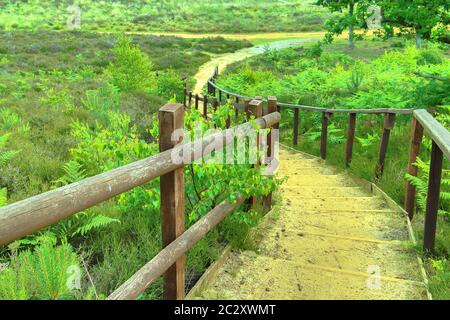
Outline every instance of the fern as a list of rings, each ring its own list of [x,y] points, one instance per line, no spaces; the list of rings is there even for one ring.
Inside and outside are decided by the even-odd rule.
[[[68,282],[70,275],[69,271],[71,267],[79,268],[79,263],[76,255],[71,247],[68,243],[55,248],[54,241],[48,239],[35,248],[33,252],[28,250],[12,256],[11,261],[8,267],[0,273],[0,299],[12,300],[37,299],[49,299],[54,300],[71,298],[74,294],[74,289],[68,286]]]
[[[18,125],[21,121],[21,117],[16,113],[7,108],[3,108],[1,109],[0,110],[0,127],[3,129],[9,129],[14,126]]]
[[[96,214],[94,210],[86,210],[78,213],[69,219],[62,221],[56,225],[51,227],[51,231],[60,239],[73,238],[77,236],[85,236],[90,232],[107,226],[113,223],[120,223],[120,220],[108,217],[100,214]],[[76,161],[70,161],[63,166],[64,175],[61,178],[54,182],[56,186],[62,186],[77,182],[87,177],[83,166]]]
[[[379,137],[377,133],[373,133],[375,134],[368,134],[366,138],[356,137],[356,138],[360,144],[363,148],[367,148],[371,146],[379,141]]]
[[[56,181],[55,180],[55,184],[60,185],[66,185],[80,181],[86,178],[85,170],[81,168],[83,166],[76,161],[70,161],[63,166],[63,170],[65,173],[61,178]]]
[[[4,166],[8,162],[16,155],[20,152],[11,150],[7,151],[2,151],[3,148],[5,148],[9,138],[9,134],[5,134],[0,136],[0,167]]]
[[[5,206],[7,202],[7,190],[6,188],[2,188],[1,190],[0,188],[0,207]]]
[[[102,215],[96,215],[91,217],[83,223],[80,227],[76,229],[72,236],[80,235],[84,236],[90,232],[94,230],[102,228],[107,226],[113,223],[120,223],[120,220],[109,217]]]
[[[416,201],[418,206],[420,210],[425,210],[428,190],[428,185],[430,166],[430,162],[425,162],[418,158],[415,164],[418,168],[420,173],[417,177],[406,174],[405,179],[415,187],[417,192]],[[442,189],[440,195],[440,207],[439,214],[443,216],[450,216],[449,208],[450,206],[450,194],[449,190],[450,182],[450,170],[443,170],[442,177]]]

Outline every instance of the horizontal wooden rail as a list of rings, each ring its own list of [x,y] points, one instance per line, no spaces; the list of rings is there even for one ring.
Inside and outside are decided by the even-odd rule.
[[[449,130],[442,125],[429,113],[425,109],[414,110],[414,116],[422,126],[426,132],[430,137],[439,147],[441,151],[442,151],[446,158],[450,160],[450,134]]]
[[[209,232],[240,205],[244,202],[245,198],[239,195],[235,202],[231,204],[227,202],[222,203],[207,214],[164,249],[107,298],[109,300],[134,300],[154,281],[159,277],[172,265]]]
[[[0,245],[6,244],[49,226],[69,217],[74,214],[112,198],[183,166],[172,161],[172,153],[176,148],[113,170],[30,198],[4,207],[0,208]],[[207,147],[213,145],[219,148],[231,143],[234,139],[219,139],[223,134],[228,135],[233,134],[233,130],[238,129],[245,135],[253,130],[253,124],[246,123],[230,129],[222,133],[218,133],[180,147],[180,153],[182,149],[190,151],[190,159],[195,160],[204,156],[201,151]],[[275,112],[253,121],[262,128],[267,128],[279,123],[281,115]]]
[[[325,112],[330,113],[347,113],[370,114],[383,114],[387,113],[396,114],[403,114],[408,115],[413,113],[417,109],[399,109],[385,108],[363,109],[332,109],[314,106],[309,106],[278,102],[278,107],[286,109],[297,109],[304,110]],[[250,97],[231,92],[221,87],[214,83],[213,78],[208,79],[208,85],[217,90],[230,96],[241,99],[252,99],[255,97]]]

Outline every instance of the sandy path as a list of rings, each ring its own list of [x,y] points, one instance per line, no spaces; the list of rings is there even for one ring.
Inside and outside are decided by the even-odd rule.
[[[309,41],[313,41],[318,39],[318,37],[304,36],[303,37],[288,39],[274,41],[269,43],[239,50],[235,52],[218,55],[213,55],[211,60],[200,67],[198,72],[194,77],[196,84],[193,92],[200,94],[214,70],[215,66],[219,66],[219,72],[223,71],[227,66],[233,63],[244,60],[255,55],[262,54],[267,50],[278,50],[289,47],[296,46]]]
[[[341,299],[426,299],[426,293],[415,254],[402,244],[409,240],[405,220],[400,212],[395,212],[390,209],[384,199],[374,196],[357,185],[351,178],[328,167],[315,158],[281,149],[281,160],[280,175],[289,177],[287,182],[281,188],[282,203],[279,207],[278,215],[269,215],[264,223],[259,226],[256,233],[258,251],[234,252],[220,271],[216,281],[198,298],[207,299]]]

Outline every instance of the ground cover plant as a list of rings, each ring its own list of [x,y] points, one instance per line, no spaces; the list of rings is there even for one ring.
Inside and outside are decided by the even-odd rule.
[[[176,0],[150,1],[95,1],[91,0],[61,1],[56,2],[48,0],[30,1],[24,1],[1,0],[0,4],[2,8],[0,15],[0,29],[9,30],[36,30],[40,29],[65,30],[68,23],[75,23],[79,12],[82,30],[114,32],[135,31],[139,32],[154,31],[220,33],[236,33],[290,31],[319,31],[328,15],[327,10],[315,5],[309,0],[282,1],[240,0],[227,1],[221,0],[180,1]]]
[[[264,54],[233,65],[217,80],[219,85],[230,91],[250,96],[261,95],[265,96],[276,95],[279,101],[291,103],[341,109],[388,108],[424,108],[432,112],[445,127],[449,127],[450,107],[448,97],[450,86],[449,82],[450,74],[450,63],[448,47],[429,43],[421,49],[417,49],[413,42],[400,38],[387,41],[374,39],[361,42],[353,50],[343,41],[338,41],[331,45],[318,44],[278,51],[269,51]],[[410,117],[397,116],[388,152],[385,173],[378,181],[374,175],[381,133],[382,117],[366,115],[357,117],[357,137],[352,164],[348,170],[357,176],[375,182],[398,203],[403,204],[406,179],[413,182],[419,189],[418,205],[419,213],[415,221],[415,227],[420,239],[422,237],[424,204],[426,196],[431,145],[430,139],[426,139],[418,163],[420,173],[417,179],[405,175],[408,157],[405,147],[409,145],[410,129]],[[448,299],[450,246],[449,195],[449,164],[446,160],[444,167],[436,251],[435,256],[425,259],[430,276],[432,292],[436,298]],[[298,149],[316,155],[320,155],[321,114],[308,111],[300,111],[300,140]],[[335,114],[331,120],[329,131],[328,161],[345,169],[345,145],[348,116]],[[292,145],[293,110],[283,110],[281,139],[284,143]]]
[[[182,101],[184,78],[189,83],[199,66],[209,60],[210,55],[249,46],[249,42],[212,39],[186,40],[174,37],[103,35],[79,32],[58,32],[40,31],[35,33],[23,32],[1,32],[0,112],[0,207],[88,177],[158,153],[157,110],[168,101]],[[42,231],[0,248],[0,299],[103,299],[161,250],[159,206],[159,184],[157,180],[107,202],[87,210]],[[206,167],[195,165],[186,167],[186,181],[188,228],[215,205],[230,197],[238,190],[245,193],[256,191],[262,194],[274,189],[277,181],[259,176],[259,171],[248,166],[233,167],[210,164]],[[247,215],[242,214],[244,206],[195,246],[188,255],[187,266],[188,287],[192,286],[227,243],[244,248],[252,245],[245,235],[258,218],[257,212]],[[213,123],[203,122],[203,128],[222,127],[231,107],[226,105],[213,114]],[[159,299],[162,293],[161,280],[147,290],[140,299]],[[194,112],[186,117],[186,127],[204,119],[199,113]],[[203,189],[212,180],[211,175],[215,177],[213,186]]]

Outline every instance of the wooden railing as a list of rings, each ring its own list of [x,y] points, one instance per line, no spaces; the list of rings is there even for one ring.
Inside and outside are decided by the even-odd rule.
[[[159,110],[160,145],[160,153],[151,157],[81,181],[42,194],[7,206],[0,209],[0,245],[4,245],[52,225],[77,213],[160,177],[161,215],[163,250],[118,289],[107,298],[110,299],[136,299],[155,279],[164,274],[164,299],[183,299],[185,294],[185,253],[208,232],[241,204],[246,199],[241,195],[237,195],[234,203],[223,202],[186,231],[184,229],[184,188],[183,163],[174,160],[173,155],[179,154],[181,158],[187,158],[194,161],[207,155],[210,151],[219,150],[235,140],[227,138],[233,136],[233,128],[186,144],[181,141],[172,141],[172,134],[175,130],[184,128],[184,118],[185,106],[181,104],[167,104]],[[241,124],[235,128],[244,136],[254,130],[254,124],[263,129],[276,127],[282,117],[277,111],[263,116],[255,109],[253,115],[259,115],[254,121]],[[268,160],[273,153],[274,141],[268,141]],[[260,101],[254,101],[255,106],[261,106]],[[205,110],[208,106],[208,99],[205,99]]]
[[[321,158],[325,160],[327,156],[328,128],[330,118],[335,114],[348,114],[347,142],[345,148],[345,163],[347,167],[351,165],[355,137],[357,114],[369,114],[384,115],[384,120],[382,136],[380,144],[378,159],[375,170],[375,178],[380,178],[383,174],[390,136],[395,124],[396,115],[410,115],[412,119],[412,128],[409,159],[407,171],[411,176],[417,176],[419,170],[415,164],[419,153],[424,129],[433,142],[431,156],[426,212],[424,228],[424,251],[429,252],[433,251],[435,242],[437,218],[443,165],[443,155],[450,160],[450,132],[437,121],[425,109],[392,109],[388,108],[376,109],[329,109],[320,107],[299,105],[277,102],[277,110],[288,109],[293,110],[293,144],[298,146],[299,126],[299,111],[302,110],[322,113],[322,124],[320,148]],[[234,93],[218,86],[214,81],[218,76],[218,68],[216,67],[213,74],[208,81],[207,87],[208,93],[214,99],[218,96],[221,102],[224,94],[230,100],[237,109],[247,109],[249,99],[263,99],[259,97],[254,98]],[[410,220],[414,218],[416,188],[407,181],[404,207]]]

